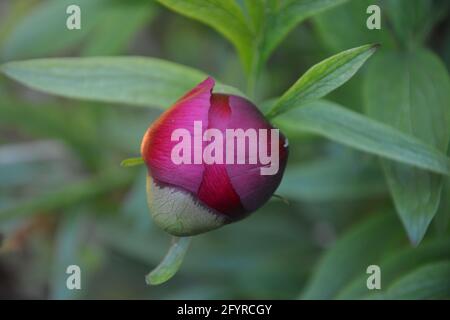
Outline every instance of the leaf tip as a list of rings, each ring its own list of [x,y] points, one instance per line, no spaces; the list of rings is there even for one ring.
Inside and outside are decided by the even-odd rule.
[[[142,157],[135,157],[137,158],[133,158],[123,159],[125,160],[121,161],[120,166],[125,168],[130,167],[136,166],[144,164],[144,161]]]
[[[420,244],[425,235],[425,230],[423,233],[419,234],[413,233],[408,230],[407,229],[408,238],[410,243],[412,247],[417,248]]]
[[[145,280],[146,284],[152,286],[159,285],[166,282],[172,278],[176,274],[179,269],[181,265],[189,245],[191,238],[189,237],[174,237],[170,248],[168,252],[164,258],[158,266],[145,276]]]
[[[374,51],[378,50],[382,45],[379,43],[374,43],[376,44],[372,44],[371,47]]]
[[[148,286],[155,286],[163,283],[166,281],[155,281],[154,277],[152,276],[152,272],[151,272],[145,276],[145,281]]]
[[[406,220],[403,216],[402,218],[403,222],[410,244],[414,247],[418,247],[425,236],[427,230],[432,219],[427,219],[427,221],[423,224],[419,224],[415,223],[412,221]]]
[[[289,206],[290,204],[289,200],[286,198],[282,196],[277,194],[273,194],[272,197],[277,199],[284,203],[284,204]]]

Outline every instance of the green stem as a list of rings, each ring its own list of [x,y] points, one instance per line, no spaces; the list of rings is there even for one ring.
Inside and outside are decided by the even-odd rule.
[[[247,82],[247,92],[246,90],[247,95],[250,99],[254,99],[255,93],[255,86],[257,79],[256,79],[257,77],[255,73],[253,72],[251,72],[248,77]]]
[[[248,75],[247,80],[247,96],[252,99],[254,100],[255,98],[256,83],[257,83],[260,71],[260,55],[257,49],[255,49],[254,52],[254,57],[252,61],[251,69]]]

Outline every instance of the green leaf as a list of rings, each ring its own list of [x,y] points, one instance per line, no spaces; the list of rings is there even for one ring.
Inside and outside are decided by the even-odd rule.
[[[39,5],[21,20],[6,39],[5,44],[1,53],[5,59],[10,60],[53,55],[86,42],[86,46],[82,49],[83,55],[106,55],[117,54],[123,51],[127,44],[133,39],[133,35],[155,14],[155,6],[145,1],[132,1],[125,3],[117,1],[99,0],[95,1],[89,0],[49,0]],[[81,9],[81,30],[67,30],[66,25],[66,8],[73,4],[79,5]],[[124,15],[128,19],[123,19]]]
[[[146,276],[146,283],[150,285],[158,285],[163,283],[167,281],[174,276],[180,267],[183,261],[185,255],[189,246],[191,238],[189,237],[174,237],[173,242],[167,254],[159,265],[152,271]]]
[[[13,125],[20,130],[32,135],[50,137],[65,141],[69,145],[75,149],[77,153],[82,159],[94,163],[101,158],[94,152],[98,149],[97,140],[93,138],[96,132],[89,121],[87,121],[89,114],[87,109],[82,106],[78,106],[77,110],[71,114],[71,118],[67,118],[67,114],[64,109],[58,103],[31,103],[9,98],[5,95],[2,95],[2,101],[0,101],[0,125]],[[82,122],[82,128],[79,126]]]
[[[131,57],[118,57],[96,58],[68,58],[40,59],[8,63],[2,66],[2,71],[10,77],[34,89],[53,94],[70,98],[92,100],[105,102],[118,103],[150,107],[167,108],[189,90],[205,79],[207,75],[197,70],[166,61],[153,58]],[[231,93],[243,96],[238,90],[218,83],[215,88],[215,92]]]
[[[149,215],[149,210],[147,205],[147,192],[146,187],[148,172],[145,166],[140,169],[134,182],[132,186],[127,194],[124,199],[121,206],[121,212],[123,212],[123,216],[130,220],[134,230],[147,233],[152,235],[153,233],[149,230],[153,224],[153,222]]]
[[[386,53],[379,56],[370,67],[368,71],[365,96],[367,110],[369,115],[425,142],[432,148],[446,154],[450,136],[450,82],[448,74],[445,68],[436,56],[430,52],[423,50],[412,53]],[[393,199],[397,210],[413,244],[419,244],[438,208],[443,181],[443,177],[439,175],[382,159],[382,164]]]
[[[331,57],[317,64],[311,68],[286,92],[279,99],[267,115],[268,118],[272,118],[282,113],[299,106],[307,102],[321,98],[342,85],[352,77],[364,63],[377,49],[377,45],[367,45],[345,51]]]
[[[444,153],[433,147],[425,144],[419,140],[396,129],[344,108],[331,102],[319,100],[302,106],[276,119],[275,123],[283,130],[290,132],[311,132],[359,150],[408,164],[437,173],[450,175],[450,160]]]
[[[443,41],[444,45],[443,46],[443,51],[442,53],[444,61],[448,69],[450,70],[450,24],[446,29],[445,38]]]
[[[154,5],[150,4],[146,1],[140,1],[138,2],[126,2],[118,3],[108,7],[97,19],[97,23],[96,28],[92,31],[92,35],[88,39],[88,43],[83,49],[82,55],[87,56],[103,56],[120,54],[124,52],[136,33],[155,16],[157,10]]]
[[[121,172],[113,171],[102,175],[73,184],[67,186],[63,186],[57,190],[38,196],[27,201],[22,201],[19,205],[0,209],[0,221],[19,218],[34,214],[55,212],[57,210],[73,206],[80,203],[89,201],[97,197],[108,193],[121,187],[124,187],[130,183],[132,177]]]
[[[243,14],[241,9],[234,0],[157,0],[157,1],[175,12],[200,21],[212,27],[226,37],[236,48],[243,64],[246,70],[250,70],[252,55],[252,33]]]
[[[109,1],[105,0],[51,0],[43,2],[34,9],[30,11],[29,15],[23,17],[22,21],[17,25],[5,41],[1,54],[5,60],[29,58],[49,55],[79,44],[93,29],[97,23],[96,18],[107,8]],[[74,31],[66,28],[66,20],[68,16],[65,9],[72,4],[78,5],[82,10],[82,29]]]
[[[377,215],[359,225],[351,230],[336,242],[331,249],[327,251],[321,260],[309,284],[303,293],[300,298],[305,299],[328,299],[333,298],[342,287],[357,274],[363,270],[365,271],[368,266],[375,263],[386,253],[387,249],[395,246],[395,237],[399,230],[399,226],[394,215]]]
[[[68,275],[66,272],[68,266],[76,264],[82,269],[82,273],[83,279],[86,279],[86,273],[87,271],[84,265],[80,265],[82,256],[81,254],[82,244],[82,239],[85,239],[83,233],[86,229],[86,217],[81,214],[80,209],[72,209],[69,215],[62,218],[59,222],[56,234],[55,249],[54,247],[50,284],[50,293],[51,299],[55,299],[59,300],[66,299],[73,299],[80,298],[81,294],[80,290],[69,290],[66,285]]]
[[[389,288],[386,294],[382,294],[381,298],[392,300],[405,300],[444,299],[450,299],[450,260],[438,262],[423,266],[407,274],[401,278]],[[379,296],[375,296],[375,298],[380,298]]]
[[[450,222],[450,178],[446,177],[443,187],[441,197],[440,205],[435,217],[433,223],[438,234],[438,235],[442,235],[446,234],[449,228]]]
[[[14,1],[11,6],[8,7],[8,14],[3,16],[0,22],[0,44],[3,48],[4,41],[9,34],[14,30],[15,26],[20,23],[22,18],[28,15],[30,11],[35,5],[34,1],[23,0]]]
[[[450,237],[442,238],[431,242],[425,243],[416,248],[407,247],[407,248],[396,252],[379,263],[380,268],[382,271],[382,292],[385,292],[388,287],[401,277],[419,267],[429,263],[441,260],[450,259]],[[356,299],[361,298],[368,294],[367,284],[366,283],[368,276],[364,270],[360,271],[359,275],[346,285],[337,296],[338,299]]]
[[[287,35],[291,30],[301,22],[310,17],[323,11],[344,3],[348,0],[289,0],[285,1],[267,0],[246,0],[245,3],[253,33],[252,54],[251,65],[248,82],[250,92],[254,89],[256,81],[262,68],[269,58],[271,54]]]
[[[380,4],[380,0],[358,0],[356,1],[350,1],[342,5],[326,11],[314,17],[312,21],[317,32],[320,38],[327,48],[334,51],[338,51],[357,46],[362,43],[377,43],[381,44],[383,48],[389,47],[390,49],[394,44],[394,40],[386,23],[383,19],[383,12],[382,13],[382,28],[373,30],[368,29],[366,23],[369,16],[366,12],[369,6],[375,4],[379,5],[383,10],[383,6]]]
[[[347,0],[288,0],[284,1],[272,1],[272,5],[267,5],[266,9],[267,13],[264,37],[262,43],[261,53],[263,62],[267,60],[272,52],[295,26],[306,19],[325,10],[329,9],[347,2]]]
[[[295,166],[288,167],[281,183],[277,191],[281,195],[295,200],[315,202],[355,200],[382,195],[387,193],[386,187],[383,178],[374,163],[366,161],[360,156],[353,155],[345,157],[334,157],[323,159],[315,159],[307,163],[301,163]]]
[[[141,157],[137,157],[135,158],[130,158],[123,160],[120,164],[120,166],[125,167],[131,167],[140,165],[144,164],[144,159]]]
[[[413,1],[407,0],[397,0],[395,1],[385,1],[384,4],[394,30],[398,38],[404,46],[409,46],[415,43],[419,44],[424,41],[428,33],[432,29],[434,20],[429,18],[432,16],[433,3],[432,0],[417,0]]]

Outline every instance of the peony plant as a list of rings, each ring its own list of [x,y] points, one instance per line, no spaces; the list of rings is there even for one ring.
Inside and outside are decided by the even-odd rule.
[[[186,253],[191,237],[238,221],[256,211],[271,199],[280,184],[287,164],[289,151],[288,140],[292,132],[309,132],[386,159],[390,163],[406,165],[439,177],[450,174],[450,161],[443,151],[379,119],[375,120],[323,99],[330,93],[351,79],[380,46],[376,44],[368,44],[342,51],[314,65],[280,96],[261,101],[256,98],[255,92],[260,74],[271,54],[290,30],[305,18],[346,1],[317,1],[309,5],[291,0],[291,6],[264,9],[261,1],[247,1],[252,20],[251,24],[247,22],[239,7],[234,1],[210,2],[207,8],[195,1],[159,0],[164,6],[210,25],[224,35],[236,48],[247,78],[247,88],[235,88],[213,79],[210,74],[164,60],[148,57],[113,57],[40,59],[8,62],[2,66],[2,72],[11,78],[34,89],[64,97],[157,108],[163,112],[142,136],[141,157],[124,160],[123,166],[147,165],[147,193],[149,210],[156,224],[173,237],[173,243],[168,253],[159,266],[146,276],[148,284],[160,284],[171,278],[179,268]],[[228,147],[229,143],[240,140],[236,135],[227,139],[228,130],[240,130],[242,143],[254,132],[257,153],[251,154],[251,143],[244,143],[243,156],[239,157],[239,144]],[[419,228],[414,225],[411,229],[421,229],[411,239],[416,242],[421,240],[428,224]],[[385,90],[381,76],[371,80]],[[259,20],[267,10],[266,25]],[[374,113],[379,106],[370,106]],[[393,71],[398,63],[392,63]]]

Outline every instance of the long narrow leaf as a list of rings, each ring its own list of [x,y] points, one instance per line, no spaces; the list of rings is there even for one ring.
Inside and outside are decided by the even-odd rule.
[[[82,99],[160,108],[167,108],[187,91],[191,89],[208,76],[197,70],[177,64],[154,58],[130,57],[114,57],[98,58],[68,58],[40,59],[8,63],[2,66],[1,70],[10,77],[32,88],[48,93],[71,98]],[[215,91],[243,95],[238,90],[219,84],[215,87]]]
[[[445,154],[413,137],[391,127],[344,108],[334,103],[322,100],[307,104],[279,118],[275,121],[280,127],[292,132],[312,132],[359,150],[431,171],[442,174],[450,175],[450,160]]]
[[[323,97],[349,80],[372,54],[376,51],[378,45],[367,45],[360,47],[345,51],[331,57],[317,64],[311,68],[286,92],[282,95],[271,110],[267,113],[268,118],[272,118],[284,112],[300,106],[300,105]]]

